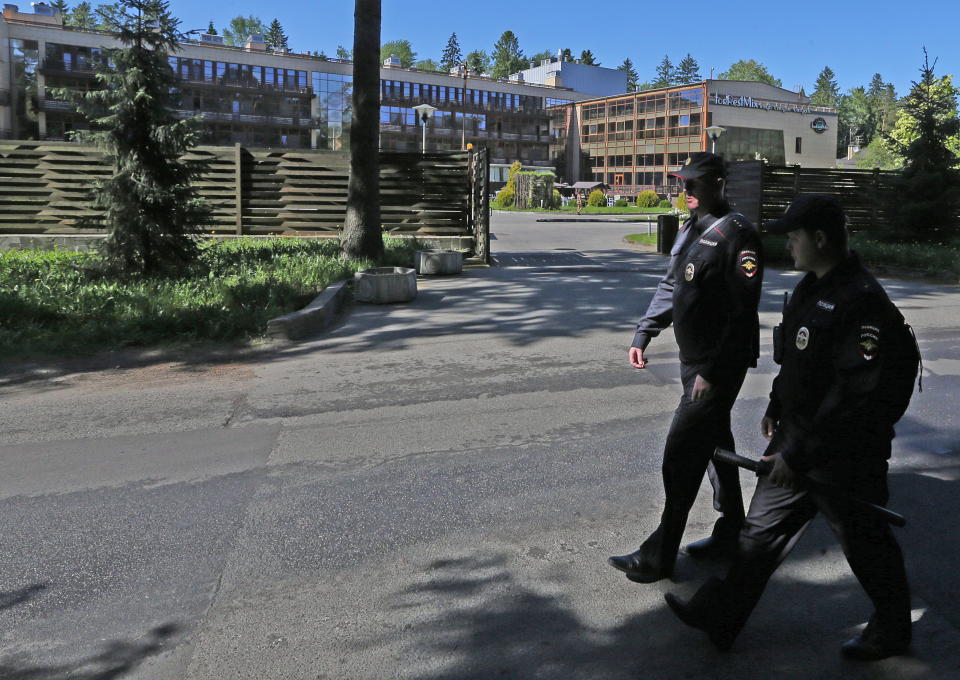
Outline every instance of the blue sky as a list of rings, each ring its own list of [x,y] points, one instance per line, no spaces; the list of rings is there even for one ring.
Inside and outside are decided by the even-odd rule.
[[[819,71],[828,64],[836,74],[842,91],[867,83],[877,71],[903,95],[917,76],[925,45],[931,57],[938,57],[937,73],[960,75],[960,1],[932,0],[914,5],[886,0],[807,0],[802,2],[754,1],[662,3],[485,0],[481,2],[427,2],[383,0],[382,40],[410,39],[419,58],[438,59],[451,33],[456,32],[463,50],[490,49],[504,30],[513,30],[526,54],[568,47],[577,54],[589,48],[603,66],[617,67],[629,56],[643,81],[652,79],[655,67],[667,53],[675,64],[689,52],[698,60],[704,77],[713,66],[718,74],[738,59],[757,59],[790,90],[802,84],[810,94]],[[203,1],[171,0],[171,9],[182,21],[182,29],[205,28],[211,19],[219,30],[235,15],[256,15],[266,23],[276,17],[285,28],[294,51],[321,50],[332,56],[339,44],[352,47],[353,3],[349,0],[290,0],[268,3],[245,0],[209,0]]]

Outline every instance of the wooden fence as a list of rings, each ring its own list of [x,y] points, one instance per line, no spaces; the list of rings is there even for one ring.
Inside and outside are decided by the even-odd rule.
[[[782,217],[792,199],[802,193],[824,193],[836,196],[845,209],[852,230],[872,230],[886,222],[885,198],[897,173],[892,171],[822,168],[810,168],[768,165],[759,161],[733,162],[729,168],[728,197],[735,208],[757,224]]]
[[[345,220],[350,158],[345,153],[292,150],[248,150],[238,145],[234,147],[198,147],[186,157],[205,162],[206,169],[195,187],[214,211],[209,231],[215,234],[335,235]],[[446,235],[484,237],[479,230],[488,229],[488,218],[480,213],[486,207],[487,175],[472,171],[472,166],[487,166],[486,150],[471,152],[407,153],[381,153],[381,213],[385,232],[429,236]],[[89,181],[111,174],[103,154],[94,148],[67,143],[0,140],[0,233],[30,233],[53,234],[90,233],[77,227],[79,219],[98,215],[89,206]]]

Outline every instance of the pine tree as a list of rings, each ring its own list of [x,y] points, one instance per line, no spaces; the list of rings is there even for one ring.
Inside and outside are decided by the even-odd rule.
[[[459,67],[463,62],[463,55],[455,31],[449,38],[441,56],[439,67],[441,71],[449,72],[453,69]]]
[[[49,4],[51,7],[58,10],[62,18],[65,19],[69,12],[69,8],[65,0],[55,0]]]
[[[698,62],[689,53],[678,64],[675,74],[675,80],[676,84],[690,84],[698,82],[702,80],[699,70]]]
[[[597,62],[591,50],[585,50],[581,52],[580,62],[581,64],[599,66],[601,63]]]
[[[517,38],[513,32],[508,30],[503,33],[493,47],[492,59],[493,63],[490,75],[494,78],[505,78],[511,74],[518,72],[526,68],[527,64]]]
[[[563,48],[561,51],[561,57],[562,61],[567,62],[573,62],[573,57],[572,52],[570,48]]]
[[[656,78],[651,85],[656,88],[667,87],[675,83],[676,73],[675,69],[667,54],[656,68]]]
[[[626,72],[626,92],[633,92],[637,91],[637,85],[638,75],[633,65],[632,61],[628,58],[626,58],[621,66],[617,67],[617,69]]]
[[[809,100],[811,105],[837,108],[840,96],[839,89],[834,72],[828,66],[824,66],[817,78],[814,91]]]
[[[80,112],[89,120],[92,130],[78,135],[81,140],[94,142],[105,151],[112,165],[112,175],[95,183],[92,206],[104,213],[94,226],[106,227],[109,233],[101,249],[108,267],[119,272],[149,274],[184,265],[195,259],[198,249],[194,236],[209,219],[209,211],[190,185],[202,168],[181,158],[199,141],[199,121],[181,120],[173,115],[171,93],[177,82],[168,62],[168,54],[184,36],[178,31],[179,21],[170,15],[168,3],[162,0],[121,0],[108,18],[111,31],[124,46],[105,49],[107,60],[97,65],[96,81],[102,88],[74,94]]]
[[[914,81],[909,95],[902,102],[902,116],[911,118],[913,123],[912,138],[898,139],[891,134],[886,137],[896,153],[904,158],[905,166],[890,195],[891,222],[892,232],[899,240],[908,235],[932,237],[957,228],[960,209],[960,159],[950,147],[951,140],[960,134],[960,120],[957,109],[958,90],[953,86],[950,76],[936,77],[934,71],[936,60],[931,65],[925,48],[920,81]]]
[[[77,4],[67,16],[65,20],[66,25],[83,30],[92,30],[96,27],[97,21],[89,2],[84,1]]]
[[[278,19],[274,18],[268,28],[264,37],[267,47],[276,51],[279,50],[289,49],[288,39]]]
[[[874,73],[867,91],[867,95],[870,112],[870,126],[872,137],[876,138],[891,130],[897,118],[898,110],[896,93],[894,87],[891,83],[885,83],[879,73]]]
[[[217,31],[212,21],[213,20],[210,20],[208,25],[207,34],[210,35],[218,35]]]

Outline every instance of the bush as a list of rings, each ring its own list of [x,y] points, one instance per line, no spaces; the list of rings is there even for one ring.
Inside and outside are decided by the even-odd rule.
[[[510,207],[513,205],[515,197],[515,192],[513,188],[506,187],[497,194],[496,201],[499,203],[501,207]]]
[[[558,209],[562,207],[562,197],[558,190],[553,190],[552,195],[552,203],[551,207],[554,209]]]
[[[621,198],[622,199],[617,199],[614,204],[615,207],[627,207],[629,202],[625,199]]]
[[[683,211],[687,211],[686,196],[685,192],[681,192],[678,196],[676,200],[676,209]]]
[[[662,208],[666,208],[668,209],[673,208],[673,205],[669,199],[664,199],[659,202],[659,203],[657,207]]]
[[[593,207],[605,207],[607,204],[607,199],[605,193],[600,190],[594,190],[589,195],[587,205]]]
[[[636,199],[636,206],[642,208],[652,208],[658,206],[660,199],[657,193],[651,190],[646,190],[639,194]]]

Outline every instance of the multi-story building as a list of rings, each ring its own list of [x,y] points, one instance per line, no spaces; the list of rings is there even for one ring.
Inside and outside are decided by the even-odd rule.
[[[267,49],[262,36],[252,36],[242,48],[224,45],[220,36],[200,35],[197,40],[182,43],[169,60],[179,82],[174,94],[178,115],[203,118],[203,143],[214,145],[240,143],[250,147],[348,149],[351,108],[352,66],[351,62]],[[427,124],[427,150],[458,150],[468,143],[491,150],[491,180],[504,182],[508,166],[517,160],[529,168],[551,168],[549,108],[591,96],[568,88],[479,76],[421,71],[390,65],[389,61],[381,69],[381,147],[385,150],[419,150],[422,142],[422,124],[411,107],[425,103],[438,109]],[[71,103],[58,95],[57,88],[87,89],[95,86],[94,65],[105,58],[103,49],[120,45],[110,34],[65,27],[58,10],[37,2],[32,13],[21,13],[15,5],[4,5],[0,28],[0,136],[8,138],[62,140],[70,131],[87,125]]]
[[[568,179],[589,179],[610,185],[616,193],[629,196],[651,189],[662,195],[677,195],[680,181],[668,173],[678,170],[692,152],[714,150],[730,161],[762,159],[774,164],[813,167],[835,167],[837,109],[811,105],[808,96],[759,82],[708,80],[698,83],[580,101],[551,109],[555,140],[550,151],[561,175]],[[724,128],[715,141],[706,130],[712,126]]]
[[[530,68],[511,75],[509,79],[521,82],[542,84],[561,87],[566,87],[595,96],[604,96],[617,95],[627,92],[627,75],[625,71],[580,63],[576,61],[565,60],[561,49],[556,56],[542,60],[539,65],[533,63]]]

